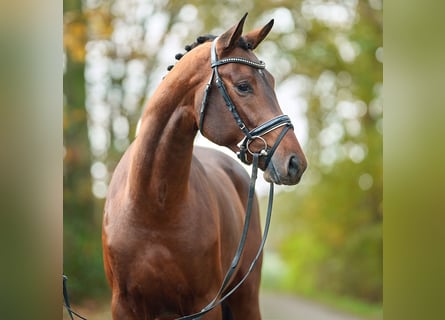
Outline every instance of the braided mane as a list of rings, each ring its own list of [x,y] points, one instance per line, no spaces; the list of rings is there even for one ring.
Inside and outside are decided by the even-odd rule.
[[[188,52],[192,50],[201,44],[206,42],[209,41],[213,41],[216,37],[216,36],[210,34],[206,35],[200,36],[196,39],[196,41],[189,45],[186,45],[184,49],[187,51],[184,53],[179,53],[175,55],[175,59],[178,60],[179,60]],[[175,66],[173,65],[169,65],[167,68],[168,72],[169,71]]]
[[[187,45],[183,48],[187,51],[184,53],[179,53],[175,55],[175,60],[179,60],[188,52],[192,50],[201,44],[209,41],[213,41],[216,37],[215,35],[207,34],[208,35],[204,35],[197,37],[196,41],[189,45]],[[251,49],[249,44],[247,43],[243,37],[240,37],[238,44],[239,47],[245,50],[247,50]],[[169,71],[175,66],[170,64],[167,68],[168,72]]]

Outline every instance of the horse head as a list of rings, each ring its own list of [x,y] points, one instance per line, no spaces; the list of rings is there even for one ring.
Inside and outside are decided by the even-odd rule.
[[[240,21],[218,37],[209,37],[197,41],[203,45],[194,44],[193,49],[195,56],[193,61],[187,53],[187,65],[194,64],[195,71],[192,78],[197,79],[197,73],[203,73],[194,96],[196,120],[196,125],[204,136],[216,144],[225,146],[237,153],[242,161],[248,164],[252,163],[254,153],[260,154],[259,167],[263,170],[266,181],[278,184],[294,185],[298,183],[307,165],[306,158],[294,133],[290,119],[283,114],[276,97],[274,89],[275,82],[274,78],[267,70],[264,63],[258,59],[253,52],[269,33],[273,25],[273,19],[263,27],[242,35],[247,12]]]

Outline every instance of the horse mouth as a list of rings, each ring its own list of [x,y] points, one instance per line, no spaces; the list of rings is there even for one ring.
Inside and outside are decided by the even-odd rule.
[[[274,169],[266,169],[268,170],[264,171],[263,176],[266,182],[273,183],[280,185],[282,184],[280,179],[279,176]]]

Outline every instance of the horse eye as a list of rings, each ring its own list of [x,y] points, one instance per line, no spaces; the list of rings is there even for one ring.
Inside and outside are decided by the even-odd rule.
[[[252,87],[248,83],[244,82],[237,85],[237,87],[238,91],[242,93],[252,93],[253,91]]]

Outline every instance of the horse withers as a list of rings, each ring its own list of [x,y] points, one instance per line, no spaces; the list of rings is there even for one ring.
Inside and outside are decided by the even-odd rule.
[[[241,36],[246,15],[238,23],[218,37],[199,37],[165,77],[149,101],[142,116],[138,135],[122,157],[115,170],[110,184],[104,210],[102,239],[105,272],[112,291],[112,319],[175,319],[199,312],[217,295],[226,272],[238,247],[243,227],[249,190],[249,176],[239,163],[228,156],[211,149],[194,147],[193,142],[198,130],[208,139],[237,153],[243,162],[251,163],[255,156],[266,180],[273,183],[290,185],[298,183],[306,167],[306,160],[295,135],[289,118],[282,114],[274,90],[274,79],[253,52],[272,28],[273,20],[263,27]],[[204,315],[201,319],[261,319],[259,304],[259,292],[261,265],[261,257],[247,280],[221,305]],[[252,215],[243,253],[226,291],[231,290],[245,275],[255,257],[261,238],[258,203],[255,197],[252,206]]]

